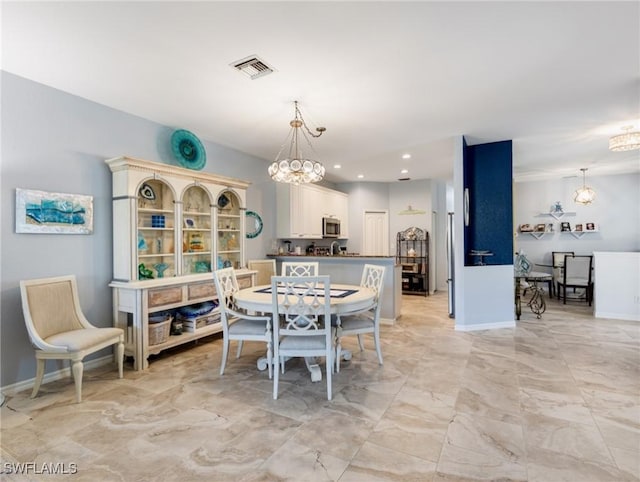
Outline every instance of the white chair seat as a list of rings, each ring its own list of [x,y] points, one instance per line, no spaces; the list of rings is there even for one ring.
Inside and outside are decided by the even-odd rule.
[[[590,281],[586,278],[576,277],[567,277],[566,282],[567,286],[576,285],[585,285]],[[560,284],[565,284],[565,282],[561,281]]]
[[[361,330],[371,330],[374,328],[375,324],[374,320],[366,315],[362,314],[362,315],[347,316],[341,318],[341,326],[343,334],[346,332]]]
[[[103,343],[108,342],[116,343],[123,332],[118,328],[91,328],[87,329],[82,329],[56,334],[44,339],[48,343],[54,346],[63,347],[70,352],[82,351]]]
[[[325,335],[318,335],[316,336],[307,336],[303,337],[291,336],[286,336],[280,339],[280,350],[300,351],[311,350],[323,350],[325,347]]]
[[[229,326],[229,335],[255,335],[264,338],[265,334],[265,322],[261,320],[259,321],[238,318],[234,320],[231,320]]]

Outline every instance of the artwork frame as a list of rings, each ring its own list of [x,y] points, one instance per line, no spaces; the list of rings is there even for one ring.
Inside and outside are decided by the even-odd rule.
[[[586,224],[586,230],[589,231],[595,231],[596,229],[596,227],[594,223],[589,222],[587,223]]]
[[[23,234],[93,234],[93,196],[80,194],[62,193],[16,188],[15,223],[16,233]]]
[[[571,231],[571,227],[569,222],[561,222],[561,232],[569,232]]]
[[[196,221],[195,218],[189,217],[185,217],[184,220],[184,227],[187,229],[196,229],[197,227]]]
[[[575,227],[575,231],[578,232],[582,232],[583,230],[583,225],[581,224],[576,224]]]
[[[535,225],[535,232],[545,232],[546,230],[546,224],[542,223]]]

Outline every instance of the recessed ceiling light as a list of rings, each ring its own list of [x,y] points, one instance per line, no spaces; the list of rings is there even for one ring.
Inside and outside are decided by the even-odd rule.
[[[359,174],[358,173],[357,178],[360,179],[364,178],[364,175],[363,174]]]
[[[401,173],[404,174],[408,173],[408,169],[403,169],[402,168]]]
[[[402,157],[404,159],[409,159],[411,158],[411,154],[405,153],[407,154],[403,154]]]
[[[336,164],[332,167],[335,169],[340,169],[341,167],[341,165],[340,164]]]

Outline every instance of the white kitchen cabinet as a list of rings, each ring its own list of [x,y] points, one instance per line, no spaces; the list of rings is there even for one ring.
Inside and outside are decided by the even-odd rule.
[[[341,220],[341,238],[348,238],[348,195],[343,193],[315,185],[298,185],[279,183],[276,187],[277,211],[277,238],[322,239],[322,218],[327,216]]]
[[[322,237],[321,192],[316,186],[287,184],[279,183],[276,187],[277,211],[277,238],[318,239]]]

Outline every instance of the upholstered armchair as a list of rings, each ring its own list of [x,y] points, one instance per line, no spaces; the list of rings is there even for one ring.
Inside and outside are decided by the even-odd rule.
[[[53,359],[69,360],[75,385],[76,401],[80,404],[82,396],[83,359],[88,355],[115,344],[116,360],[120,379],[123,377],[124,335],[123,329],[110,327],[100,328],[93,326],[83,315],[80,306],[75,275],[60,276],[60,277],[26,280],[20,282],[23,313],[30,340],[35,349],[35,355],[37,363],[35,382],[31,397],[34,398],[37,394],[43,379],[46,360]]]

